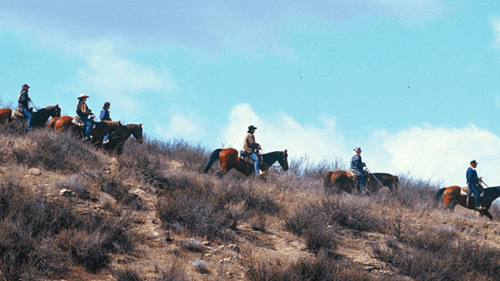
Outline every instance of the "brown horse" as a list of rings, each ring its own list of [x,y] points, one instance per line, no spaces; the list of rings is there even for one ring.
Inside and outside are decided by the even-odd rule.
[[[444,204],[444,208],[454,210],[454,207],[458,204],[468,209],[475,210],[475,202],[474,197],[461,194],[460,187],[455,185],[439,189],[435,197],[439,199],[443,197]],[[497,199],[500,195],[500,187],[483,188],[484,194],[482,198],[481,203],[484,209],[480,211],[480,215],[485,216],[492,220],[493,218],[488,210],[491,206],[492,202]]]
[[[47,127],[53,129],[57,131],[65,131],[69,130],[75,133],[75,135],[82,136],[82,129],[72,122],[73,121],[73,117],[69,116],[62,116],[57,118],[52,118],[52,120],[48,123]]]
[[[330,171],[325,174],[324,179],[324,187],[326,192],[331,192],[336,189],[337,192],[342,190],[349,193],[353,193],[353,191],[357,189],[357,181],[353,180],[350,175],[348,177],[348,172],[343,170],[339,170],[335,171]],[[367,191],[373,194],[375,194],[383,187],[387,186],[391,192],[397,190],[399,183],[399,177],[386,173],[372,173],[368,174],[367,181]]]
[[[253,165],[249,165],[246,161],[238,157],[238,153],[236,149],[230,148],[226,149],[217,149],[213,151],[207,163],[204,168],[204,173],[208,172],[214,162],[218,159],[220,159],[221,169],[216,175],[223,176],[233,168],[249,177],[253,170]],[[262,155],[262,162],[260,166],[262,171],[267,171],[276,161],[280,164],[284,171],[288,170],[288,156],[286,148],[284,151],[278,151],[267,153]]]
[[[115,152],[120,155],[123,151],[123,147],[127,139],[132,135],[138,143],[143,143],[143,131],[142,124],[128,124],[124,126],[119,126],[109,137],[109,142],[103,147],[109,151]]]
[[[71,131],[78,137],[83,139],[84,135],[83,128],[73,123],[73,117],[69,116],[61,116],[63,117],[54,118],[48,123],[47,127],[53,129],[57,131]],[[120,122],[106,121],[100,122],[95,122],[91,133],[92,137],[92,143],[98,145],[96,146],[101,146],[103,139],[105,135],[114,131],[118,129],[121,124]]]
[[[60,117],[61,109],[58,104],[53,106],[49,106],[40,109],[33,113],[32,127],[44,127],[49,117],[55,118]],[[11,122],[14,118],[23,121],[27,119],[25,118],[18,117],[12,118],[12,110],[8,108],[3,108],[5,109],[0,109],[0,124]]]

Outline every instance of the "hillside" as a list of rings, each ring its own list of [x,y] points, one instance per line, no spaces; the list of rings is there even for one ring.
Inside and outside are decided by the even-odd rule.
[[[143,144],[128,140],[122,155],[110,155],[85,144],[69,135],[40,129],[24,134],[18,124],[2,126],[0,136],[0,225],[0,275],[2,280],[364,280],[496,280],[500,270],[499,208],[495,205],[490,210],[495,220],[490,221],[458,206],[454,212],[443,210],[441,203],[433,199],[437,186],[431,182],[400,174],[400,190],[391,193],[385,188],[375,195],[361,197],[344,193],[325,192],[322,181],[326,171],[344,167],[342,162],[313,164],[302,158],[291,160],[289,171],[283,172],[280,168],[272,169],[263,180],[256,177],[246,177],[233,170],[223,178],[217,177],[218,163],[206,174],[200,173],[210,154],[204,148],[177,140],[165,142],[146,138]]]

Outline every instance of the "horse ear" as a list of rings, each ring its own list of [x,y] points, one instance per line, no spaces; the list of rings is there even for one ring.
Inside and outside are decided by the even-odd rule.
[[[121,120],[120,120],[117,122],[121,125],[122,125]]]
[[[283,151],[284,155],[287,155],[287,151],[289,150],[286,149]]]
[[[139,127],[142,127],[142,123],[141,124],[140,122]]]

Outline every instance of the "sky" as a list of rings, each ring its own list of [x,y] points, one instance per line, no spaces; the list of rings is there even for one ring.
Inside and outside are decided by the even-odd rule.
[[[37,107],[59,104],[64,115],[74,116],[78,94],[85,93],[91,97],[86,101],[95,114],[99,112],[106,101],[111,103],[111,117],[124,123],[142,123],[147,137],[167,141],[180,139],[200,145],[210,151],[220,147],[241,148],[249,124],[258,127],[255,136],[265,152],[288,149],[291,160],[306,157],[313,162],[342,160],[347,166],[354,147],[361,147],[363,159],[371,171],[406,174],[446,185],[465,185],[465,172],[473,158],[478,161],[478,173],[488,185],[500,185],[500,119],[500,1],[433,0],[245,1],[234,0],[138,1],[55,0],[39,1],[3,1],[0,7],[0,98],[3,106],[15,106],[22,83],[31,85],[30,96]]]

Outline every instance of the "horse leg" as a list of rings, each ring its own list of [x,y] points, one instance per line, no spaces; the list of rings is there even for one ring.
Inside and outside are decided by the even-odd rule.
[[[493,220],[493,218],[491,214],[490,214],[488,210],[483,210],[479,212],[481,213],[480,214],[485,216],[489,218],[491,220]]]

